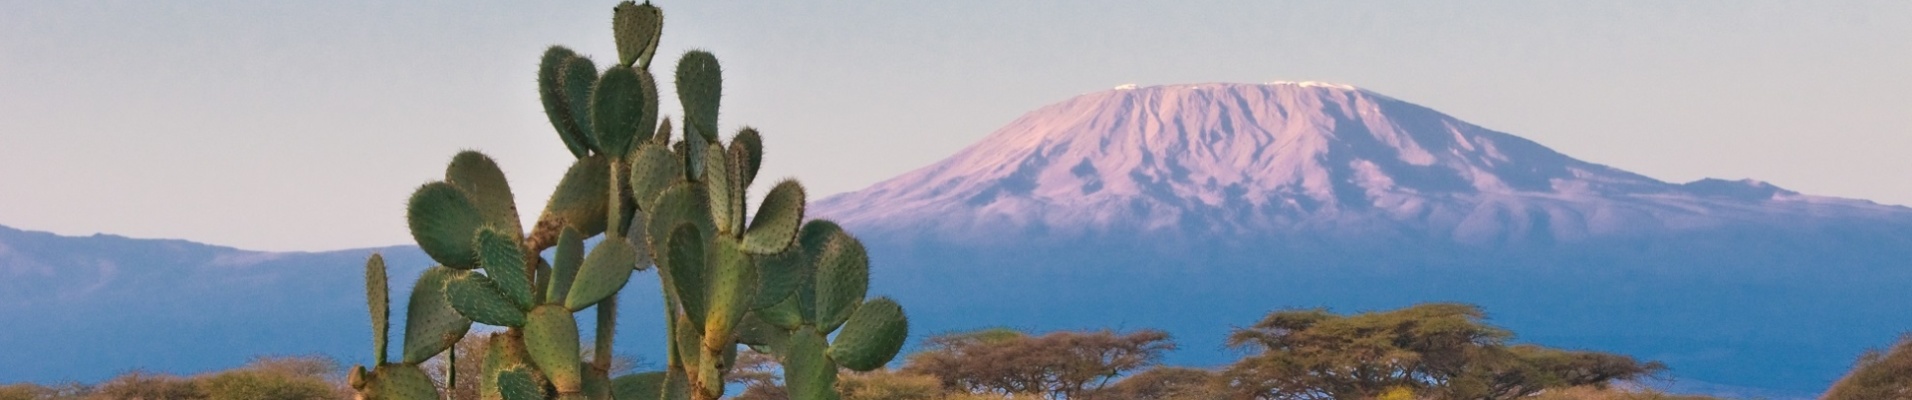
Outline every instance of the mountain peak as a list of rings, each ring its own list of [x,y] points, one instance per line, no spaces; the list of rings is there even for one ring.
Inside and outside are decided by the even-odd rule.
[[[1225,235],[1339,234],[1368,235],[1379,231],[1417,236],[1447,236],[1468,241],[1579,238],[1651,226],[1693,226],[1713,224],[1722,218],[1704,204],[1788,201],[1785,190],[1741,183],[1677,185],[1563,155],[1537,143],[1470,124],[1437,111],[1349,85],[1284,81],[1261,84],[1213,83],[1122,87],[1082,95],[1032,111],[950,158],[866,189],[818,201],[820,214],[869,228],[924,231],[935,234],[984,237],[1002,229],[1039,231],[1060,234],[1115,229]]]

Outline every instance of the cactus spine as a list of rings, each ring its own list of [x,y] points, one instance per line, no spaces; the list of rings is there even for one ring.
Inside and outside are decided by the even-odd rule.
[[[613,26],[618,52],[617,62],[602,70],[577,52],[555,45],[543,53],[537,73],[540,98],[552,126],[575,159],[529,232],[521,225],[511,190],[496,162],[472,150],[455,155],[442,180],[419,187],[408,202],[407,217],[415,241],[437,264],[418,279],[406,308],[405,342],[398,362],[387,360],[388,303],[384,261],[375,254],[366,265],[367,295],[375,334],[373,367],[354,366],[348,379],[364,399],[421,400],[439,398],[438,390],[419,366],[426,359],[447,351],[477,323],[507,328],[488,337],[479,378],[480,398],[487,400],[583,399],[598,400],[714,400],[720,398],[740,344],[772,352],[785,367],[786,382],[796,400],[834,400],[837,369],[871,370],[895,357],[908,333],[903,309],[889,298],[866,299],[869,260],[861,243],[830,221],[804,221],[805,191],[795,180],[773,184],[755,213],[747,213],[745,199],[763,161],[762,137],[755,129],[743,128],[726,143],[717,135],[723,72],[714,54],[695,50],[681,56],[673,78],[685,113],[681,135],[674,135],[669,119],[659,119],[656,80],[648,70],[662,32],[662,12],[655,6],[626,1],[614,8]],[[654,266],[661,279],[668,353],[666,369],[611,378],[609,372],[617,315],[616,300],[632,273]],[[592,360],[585,361],[575,313],[594,306],[597,321]],[[601,234],[605,239],[587,252],[583,240]],[[546,261],[539,253],[555,248],[555,258]]]

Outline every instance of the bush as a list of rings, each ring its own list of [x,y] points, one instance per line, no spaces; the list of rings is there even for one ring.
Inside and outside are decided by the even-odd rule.
[[[189,379],[165,374],[152,374],[135,370],[108,380],[100,384],[92,394],[92,398],[123,400],[195,400],[206,399],[206,394]]]
[[[1176,347],[1167,334],[1156,330],[1144,330],[1120,335],[1112,331],[1082,332],[1059,331],[1039,336],[1032,336],[1012,330],[992,329],[981,331],[941,335],[927,339],[927,350],[911,355],[903,369],[906,373],[938,377],[944,389],[956,392],[1043,396],[1052,399],[1073,399],[1102,388],[1115,379],[1128,373],[1157,364],[1165,352]]]
[[[1095,392],[1088,398],[1096,400],[1202,400],[1224,398],[1224,394],[1219,388],[1219,375],[1207,370],[1177,367],[1155,367],[1125,378],[1106,389]]]
[[[837,386],[843,400],[936,400],[942,398],[943,389],[936,377],[892,372],[879,370],[874,372],[843,375]]]
[[[1853,370],[1834,384],[1824,396],[1824,400],[1899,400],[1912,399],[1912,334],[1900,339],[1889,351],[1883,352],[1877,350],[1869,351],[1856,362]]]
[[[347,398],[346,393],[337,380],[339,372],[338,363],[329,358],[321,356],[305,356],[301,357],[259,357],[238,369],[214,373],[196,378],[196,383],[205,400],[323,400]]]

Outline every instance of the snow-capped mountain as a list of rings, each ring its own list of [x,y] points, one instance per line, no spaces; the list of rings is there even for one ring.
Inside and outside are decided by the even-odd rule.
[[[1258,237],[1298,234],[1368,239],[1400,236],[1482,244],[1574,241],[1597,237],[1701,229],[1735,223],[1789,224],[1828,218],[1908,218],[1912,210],[1862,201],[1804,195],[1757,181],[1703,180],[1680,185],[1569,157],[1532,141],[1478,126],[1421,106],[1352,86],[1311,82],[1278,82],[1263,84],[1210,84],[1125,87],[1083,95],[1032,111],[950,158],[859,191],[817,201],[815,212],[864,231],[902,233],[949,241],[990,241],[1007,232],[1039,232],[1049,239],[1138,231],[1175,235]]]
[[[1478,304],[1530,343],[1622,353],[1669,363],[1679,379],[1779,390],[1772,398],[1808,398],[1837,378],[1866,347],[1883,345],[1911,327],[1912,281],[1912,208],[1808,195],[1758,181],[1708,179],[1674,184],[1562,154],[1532,141],[1481,127],[1421,106],[1351,86],[1306,82],[1125,87],[1080,96],[1032,111],[949,158],[858,191],[813,202],[810,216],[837,220],[865,241],[873,261],[873,290],[896,297],[928,331],[1003,326],[1037,330],[1148,327],[1170,330],[1183,346],[1170,363],[1214,366],[1234,359],[1221,342],[1231,326],[1247,324],[1273,309],[1326,307],[1340,311],[1377,310],[1436,300]]]

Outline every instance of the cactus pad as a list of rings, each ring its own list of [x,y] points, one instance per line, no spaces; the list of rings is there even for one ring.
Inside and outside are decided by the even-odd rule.
[[[480,378],[478,389],[480,400],[502,400],[497,379],[500,372],[504,371],[508,366],[521,365],[525,362],[521,359],[512,361],[513,352],[510,347],[514,339],[506,333],[494,333],[486,337],[484,354],[480,366]]]
[[[752,310],[761,310],[774,306],[791,298],[802,282],[811,279],[803,273],[804,264],[808,261],[800,247],[791,246],[784,251],[779,253],[754,257],[760,277],[758,291],[753,301]],[[793,312],[792,318],[796,318]]]
[[[440,181],[429,183],[418,188],[408,201],[407,212],[408,225],[416,243],[433,259],[445,266],[461,269],[471,269],[477,267],[478,256],[471,239],[485,223],[478,209],[462,191],[452,184]]]
[[[580,343],[576,321],[570,310],[558,305],[541,305],[532,309],[527,318],[527,322],[523,330],[523,339],[532,362],[543,372],[560,393],[575,393],[582,389],[582,372],[580,368]]]
[[[586,237],[603,233],[606,226],[608,210],[609,170],[609,160],[601,156],[591,156],[578,159],[569,169],[550,198],[536,228],[528,240],[531,251],[541,251],[553,245],[562,228],[571,227]]]
[[[472,322],[454,310],[446,299],[444,291],[448,280],[461,271],[439,266],[426,269],[414,286],[407,305],[404,350],[400,362],[408,364],[420,363],[449,348],[465,335]]]
[[[708,200],[709,217],[715,224],[717,234],[736,234],[742,218],[734,203],[741,201],[743,195],[740,188],[736,186],[737,181],[733,179],[734,175],[722,151],[708,151],[702,153],[705,167],[701,181],[706,189]]]
[[[864,302],[856,311],[844,326],[827,352],[831,359],[843,367],[858,371],[869,371],[881,367],[892,359],[901,350],[908,331],[908,321],[900,305],[885,296]]]
[[[612,380],[614,398],[621,400],[658,400],[663,393],[667,373],[660,371],[621,376]]]
[[[660,257],[662,271],[674,291],[680,306],[690,319],[694,330],[703,330],[706,309],[706,287],[705,279],[708,263],[704,236],[698,229],[689,224],[680,225],[667,236],[666,257]]]
[[[603,73],[593,87],[590,102],[591,121],[600,148],[609,156],[620,159],[628,155],[633,143],[640,142],[648,139],[654,128],[643,124],[655,121],[644,121],[646,107],[655,110],[655,104],[646,104],[652,100],[645,97],[645,85],[655,86],[647,79],[646,74],[626,66],[614,66]],[[649,113],[654,118],[655,112]]]
[[[740,248],[736,240],[726,237],[718,237],[707,258],[706,285],[708,315],[705,323],[706,347],[713,348],[728,345],[733,336],[734,330],[748,309],[753,305],[752,300],[758,289],[756,264]]]
[[[722,88],[722,72],[716,56],[706,51],[694,50],[686,53],[679,60],[675,75],[677,92],[682,104],[686,128],[696,132],[708,142],[717,142],[718,114]]]
[[[504,174],[493,159],[481,153],[469,150],[458,153],[447,167],[445,180],[462,190],[478,209],[486,224],[505,233],[513,240],[521,239],[522,229],[512,192]]]
[[[784,369],[785,384],[792,399],[819,400],[838,400],[838,395],[834,387],[836,379],[837,366],[824,355],[826,344],[823,335],[808,327],[803,327],[794,332],[778,357]]]
[[[638,250],[628,242],[614,238],[602,241],[586,256],[568,293],[565,297],[564,306],[571,311],[577,311],[597,303],[614,294],[626,284],[636,262]]]
[[[496,378],[501,396],[504,400],[542,400],[546,398],[544,384],[535,373],[523,364],[501,370]]]
[[[534,303],[531,278],[523,263],[525,259],[517,241],[495,229],[486,229],[479,232],[475,245],[480,251],[481,265],[491,280],[495,282],[498,291],[520,310],[529,309]]]
[[[802,225],[805,203],[805,192],[803,187],[794,180],[784,180],[776,185],[764,198],[755,216],[743,237],[743,250],[757,254],[770,254],[782,252],[794,241]]]
[[[621,64],[627,66],[635,65],[640,69],[647,68],[654,54],[660,38],[663,20],[662,10],[646,2],[641,5],[631,1],[625,1],[614,8],[613,30]]]
[[[755,179],[761,167],[763,156],[763,147],[761,135],[755,128],[745,127],[733,137],[727,150],[729,158],[742,167],[740,171],[743,183],[741,186],[748,187]]]
[[[656,132],[652,137],[652,144],[662,147],[666,147],[670,146],[672,137],[672,125],[669,117],[661,117]]]
[[[577,126],[566,97],[563,75],[565,64],[572,58],[577,57],[575,52],[561,46],[552,46],[546,51],[541,59],[537,79],[540,97],[546,115],[568,149],[575,157],[582,158],[589,154],[589,147],[586,143],[589,132]]]
[[[438,400],[440,394],[433,380],[421,369],[416,365],[408,364],[384,364],[375,368],[372,373],[362,378],[363,387],[361,391],[365,400]]]
[[[785,299],[771,306],[755,310],[756,316],[764,322],[785,330],[792,330],[797,328],[805,321],[798,304],[803,297],[794,295],[784,297]]]
[[[824,332],[833,331],[847,319],[867,292],[868,284],[868,256],[861,243],[831,222],[822,220],[816,220],[806,225],[804,235],[809,239],[811,228],[816,227],[819,235],[823,235],[817,248],[813,248],[806,242],[806,252],[813,252],[816,265],[815,278],[815,320],[817,328]]]
[[[584,258],[583,236],[573,229],[566,228],[560,235],[556,247],[551,280],[547,288],[547,301],[551,304],[563,304],[581,266]]]
[[[601,153],[603,148],[596,137],[592,119],[589,114],[593,87],[599,76],[594,63],[588,58],[574,55],[565,61],[561,74],[564,95],[569,114],[582,135],[581,143],[589,150]]]
[[[386,268],[382,255],[375,253],[367,261],[365,271],[367,302],[371,317],[374,348],[374,365],[387,363],[387,357],[389,334],[389,290]]]
[[[475,322],[498,326],[518,327],[525,325],[526,319],[524,311],[504,294],[490,277],[470,271],[460,271],[446,282],[445,292],[446,300],[459,314]]]
[[[640,209],[648,213],[652,213],[659,195],[674,182],[685,179],[683,165],[663,146],[652,144],[640,145],[631,158],[630,176],[628,180],[634,198]]]

